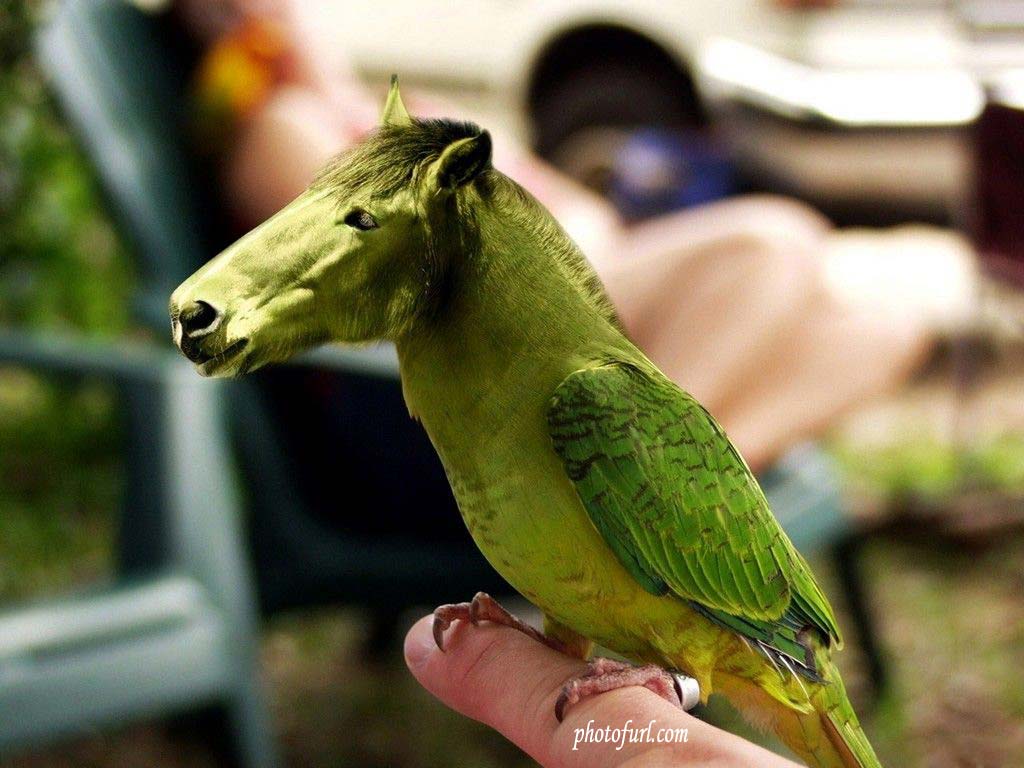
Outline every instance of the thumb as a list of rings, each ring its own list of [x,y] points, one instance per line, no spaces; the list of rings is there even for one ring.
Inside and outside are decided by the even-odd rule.
[[[437,648],[431,632],[432,617],[426,617],[415,624],[405,640],[405,656],[411,672],[427,690],[456,711],[493,727],[547,768],[582,766],[600,768],[623,765],[634,759],[646,766],[703,764],[710,759],[744,754],[749,764],[774,765],[775,756],[684,713],[644,687],[629,687],[590,697],[570,708],[561,724],[554,717],[554,705],[564,683],[585,669],[583,662],[564,656],[512,629],[487,623],[475,627],[458,621],[447,634],[445,652]],[[580,734],[589,727],[591,731],[629,727],[641,728],[653,721],[653,729],[686,728],[689,732],[687,743],[661,744],[582,740]],[[763,755],[761,762],[749,762],[750,757]]]

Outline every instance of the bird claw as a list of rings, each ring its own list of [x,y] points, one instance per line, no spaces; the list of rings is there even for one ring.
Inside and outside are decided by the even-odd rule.
[[[449,628],[454,617],[449,618],[446,614],[452,612],[451,610],[459,606],[453,604],[439,607],[434,611],[432,625],[432,631],[433,637],[438,648],[443,652],[444,650],[444,632]]]
[[[472,603],[460,603],[443,605],[436,608],[433,614],[432,631],[433,637],[438,648],[444,653],[444,632],[457,620],[469,621],[475,625],[478,621],[472,610]]]
[[[686,711],[692,709],[700,700],[699,684],[695,679],[678,673],[669,672],[655,665],[635,666],[626,663],[604,658],[596,658],[590,662],[584,672],[565,683],[555,704],[555,716],[559,723],[563,721],[567,708],[589,696],[631,686],[645,687],[664,699]]]
[[[497,601],[484,592],[478,592],[470,602],[441,605],[433,613],[432,633],[439,650],[444,651],[444,632],[456,621],[467,621],[476,626],[485,621],[495,623],[515,629],[540,642],[560,652],[564,652],[562,645],[516,617],[503,608]]]
[[[589,662],[585,671],[565,683],[555,704],[555,717],[562,723],[567,708],[592,695],[630,686],[644,686],[676,706],[688,711],[700,701],[700,688],[696,679],[681,674],[667,671],[655,665],[635,666],[624,662],[598,657]],[[433,613],[432,632],[437,647],[444,652],[444,634],[455,621],[466,621],[475,626],[487,621],[510,627],[560,652],[567,652],[563,645],[512,615],[486,593],[478,592],[471,601],[438,606]]]

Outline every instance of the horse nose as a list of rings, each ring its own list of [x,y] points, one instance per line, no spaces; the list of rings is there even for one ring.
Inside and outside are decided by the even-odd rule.
[[[212,332],[218,325],[222,315],[220,311],[206,301],[196,300],[185,306],[181,311],[178,318],[183,334],[186,338],[195,338]]]

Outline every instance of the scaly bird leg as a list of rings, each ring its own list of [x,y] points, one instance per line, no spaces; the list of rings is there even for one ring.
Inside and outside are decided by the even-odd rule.
[[[560,723],[563,719],[567,708],[589,696],[631,686],[645,687],[671,703],[685,710],[692,709],[700,700],[699,686],[694,678],[675,673],[671,673],[655,665],[636,666],[606,658],[594,658],[588,665],[586,671],[565,683],[555,705],[555,716]]]
[[[560,641],[546,636],[538,630],[522,621],[507,611],[495,600],[486,593],[478,592],[470,602],[442,605],[435,609],[433,616],[433,636],[438,647],[444,652],[444,633],[455,620],[468,621],[475,626],[482,621],[488,621],[515,629],[561,653],[566,653],[567,649]]]

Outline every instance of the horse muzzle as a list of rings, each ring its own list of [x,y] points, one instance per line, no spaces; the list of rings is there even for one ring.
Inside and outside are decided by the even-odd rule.
[[[179,308],[173,305],[170,309],[173,340],[184,356],[199,367],[203,375],[211,375],[226,365],[248,346],[248,338],[237,339],[228,343],[222,333],[216,333],[224,325],[224,313],[209,302],[199,300],[190,302]]]

